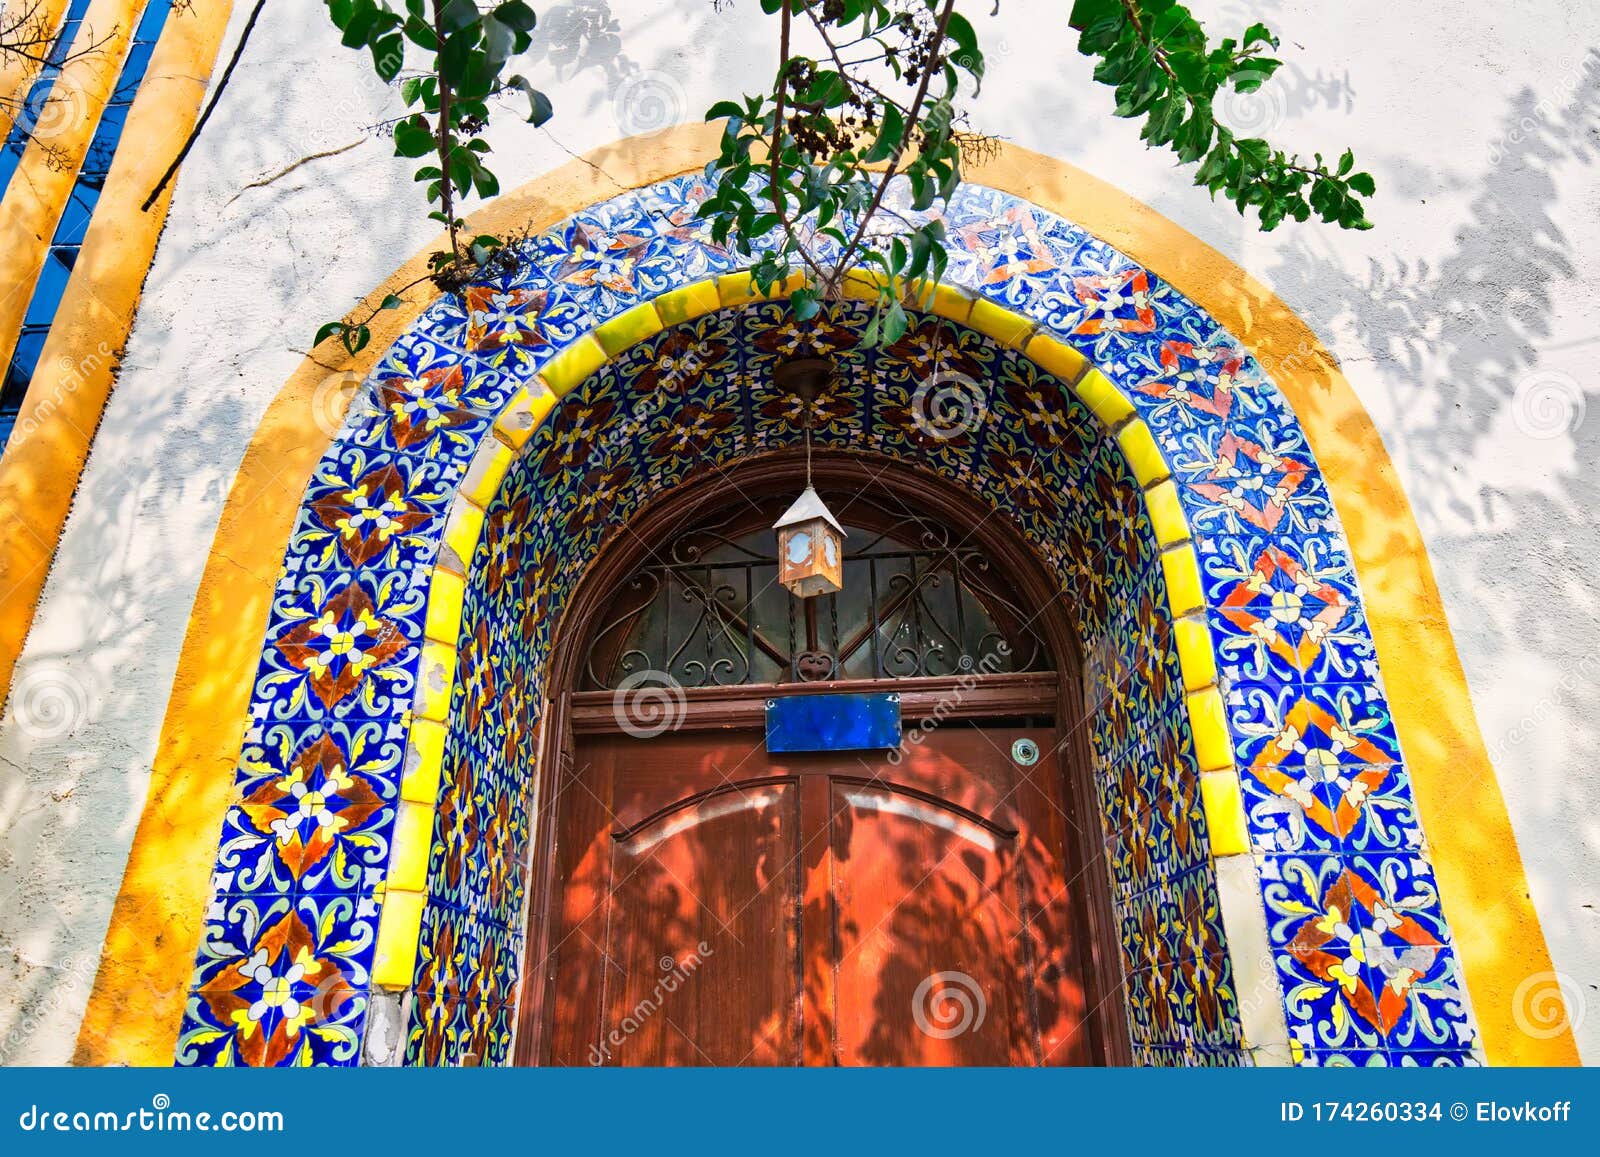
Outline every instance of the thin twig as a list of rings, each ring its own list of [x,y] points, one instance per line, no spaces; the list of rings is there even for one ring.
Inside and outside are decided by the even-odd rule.
[[[190,151],[208,120],[231,77],[267,0],[258,0],[247,22],[232,56],[217,86],[178,154],[141,206],[141,212],[148,212],[174,176],[177,170]]]
[[[851,260],[859,249],[867,230],[899,168],[901,153],[897,151],[889,160],[873,197],[861,219],[851,240],[842,253],[836,266],[834,276],[828,285],[829,292],[835,292]],[[931,43],[931,54],[926,64],[906,118],[907,135],[903,143],[910,145],[910,135],[918,126],[922,107],[932,80],[937,54],[943,46],[950,16],[955,6],[955,0],[948,0],[938,19]]]

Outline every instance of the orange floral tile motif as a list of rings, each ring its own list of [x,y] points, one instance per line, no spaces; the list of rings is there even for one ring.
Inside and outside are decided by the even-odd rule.
[[[313,692],[326,708],[331,708],[355,692],[370,671],[393,661],[408,645],[399,625],[378,616],[373,600],[357,578],[327,600],[315,617],[299,623],[280,637],[274,645],[289,665],[306,673]]]
[[[1230,431],[1220,439],[1216,461],[1207,478],[1194,484],[1195,491],[1258,529],[1269,532],[1277,529],[1285,514],[1290,500],[1308,476],[1311,468],[1294,458],[1277,454]]]
[[[1169,340],[1161,344],[1159,353],[1160,375],[1134,387],[1142,394],[1215,418],[1226,419],[1232,410],[1234,392],[1244,360],[1242,353],[1234,347],[1197,346],[1194,342]]]
[[[1310,574],[1301,562],[1274,545],[1260,553],[1249,576],[1235,585],[1223,599],[1219,609],[1223,617],[1295,668],[1303,671],[1315,662],[1325,642],[1347,615],[1351,603],[1342,591]]]
[[[299,1050],[306,1036],[316,1033],[321,1022],[337,1019],[356,995],[336,960],[321,953],[311,930],[293,908],[262,929],[249,956],[226,967],[195,991],[215,1023],[231,1031],[236,1063],[253,1066],[285,1065]]]
[[[351,774],[348,757],[331,736],[323,735],[294,760],[286,775],[265,781],[250,792],[238,806],[255,830],[274,838],[276,855],[297,884],[332,854],[342,836],[359,829],[385,805],[364,777]]]
[[[335,536],[340,552],[350,565],[360,567],[383,553],[394,539],[409,534],[428,521],[429,515],[412,503],[404,477],[396,466],[389,464],[371,470],[348,489],[329,494],[310,505],[315,521]]]
[[[957,226],[951,233],[951,240],[974,256],[982,285],[999,285],[1016,278],[1045,273],[1057,268],[1057,259],[1049,244],[1044,240],[1034,213],[1022,205],[1013,205],[993,219],[975,221]]]
[[[1110,333],[1137,334],[1151,332],[1156,326],[1155,312],[1151,304],[1151,289],[1148,275],[1142,268],[1076,278],[1072,281],[1077,299],[1082,304],[1083,313],[1073,332],[1078,335],[1100,335]]]
[[[1341,871],[1322,895],[1322,911],[1304,921],[1287,945],[1287,951],[1316,976],[1342,991],[1345,1005],[1368,1026],[1386,1035],[1399,1025],[1408,1010],[1408,995],[1415,983],[1429,972],[1444,945],[1417,920],[1391,906],[1369,882],[1348,868]],[[1382,985],[1374,987],[1371,970],[1377,969]]]
[[[468,322],[466,345],[470,353],[490,353],[514,345],[535,349],[548,343],[537,324],[549,300],[548,291],[527,289],[503,289],[487,286],[471,286],[464,291]]]
[[[421,371],[416,377],[394,377],[380,380],[375,388],[378,402],[390,417],[394,443],[401,451],[426,441],[439,429],[471,423],[473,417],[462,405],[462,394],[465,387],[464,368],[458,364]]]
[[[1375,765],[1394,762],[1393,756],[1368,737],[1360,726],[1349,719],[1343,719],[1305,697],[1297,697],[1284,713],[1266,742],[1260,744],[1251,761],[1251,767],[1258,772],[1273,767],[1303,767],[1308,770],[1324,766],[1360,764]]]

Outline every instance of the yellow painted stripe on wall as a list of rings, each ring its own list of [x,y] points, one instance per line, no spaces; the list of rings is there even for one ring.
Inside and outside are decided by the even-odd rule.
[[[1260,359],[1300,415],[1348,529],[1399,728],[1489,1059],[1497,1064],[1575,1064],[1578,1056],[1570,1032],[1533,1040],[1514,1026],[1510,997],[1524,976],[1550,969],[1548,952],[1533,910],[1510,822],[1482,741],[1419,529],[1377,431],[1332,358],[1298,316],[1238,266],[1138,201],[1064,162],[1003,144],[995,160],[972,173],[973,180],[1027,198],[1076,222],[1168,279],[1232,332]],[[307,359],[274,401],[252,441],[229,494],[191,617],[153,769],[147,806],[134,841],[77,1054],[82,1063],[167,1064],[171,1061],[222,817],[228,804],[271,593],[301,494],[330,439],[315,434],[313,395],[328,373]],[[531,223],[536,230],[616,192],[698,168],[716,151],[718,126],[686,125],[651,137],[618,142],[529,183],[472,215],[473,230],[496,233]],[[419,300],[379,315],[369,349],[340,369],[362,376],[427,303]],[[369,295],[367,308],[422,273],[435,241]],[[599,161],[617,183],[599,177]]]
[[[9,134],[15,119],[16,103],[23,99],[41,67],[37,62],[27,60],[19,55],[2,55],[0,59],[0,140]],[[69,0],[33,0],[33,20],[25,28],[47,30],[51,41],[59,29]]]
[[[136,0],[98,0],[90,5],[71,45],[74,52],[100,45],[67,65],[53,83],[52,98],[63,101],[58,115],[72,114],[55,132],[29,142],[0,203],[0,367],[8,365],[51,240],[103,108],[115,86],[135,22]],[[39,370],[0,463],[0,704],[9,689],[11,675],[28,630],[98,416],[84,425],[37,440],[78,443],[75,466],[70,455],[39,453],[48,447],[26,445],[37,422],[37,407],[30,405],[61,351],[41,352]],[[77,351],[77,359],[90,359],[100,347],[98,340]],[[95,360],[108,363],[117,341]],[[34,409],[35,419],[25,427],[22,417]],[[57,316],[66,316],[67,304],[64,299]]]
[[[104,108],[115,88],[141,5],[140,0],[93,0],[74,38],[72,51],[85,53],[67,64],[55,80],[51,93],[50,132],[36,129],[0,202],[0,303],[0,366],[9,364],[27,308],[53,236]]]
[[[4,700],[113,380],[116,360],[129,332],[170,201],[171,186],[147,214],[139,210],[194,124],[229,15],[231,0],[211,1],[174,11],[167,21],[122,134],[117,153],[10,440],[0,461],[0,703]],[[33,265],[49,238],[47,231],[23,246],[33,257],[0,249],[0,282],[10,287],[20,271],[13,263]],[[9,359],[16,328],[0,345]],[[22,310],[32,289],[31,281],[16,308]],[[52,233],[60,206],[48,218]]]

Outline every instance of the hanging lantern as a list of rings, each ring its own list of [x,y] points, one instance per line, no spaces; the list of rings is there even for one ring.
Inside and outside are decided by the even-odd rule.
[[[779,365],[774,374],[775,385],[801,404],[805,431],[806,471],[806,490],[773,526],[778,536],[778,581],[798,599],[834,593],[842,589],[843,529],[811,485],[811,441],[813,413],[817,397],[826,390],[834,375],[834,364],[823,358],[800,358]]]
[[[842,587],[842,556],[844,531],[813,488],[809,484],[801,495],[774,525],[778,539],[778,579],[795,597],[805,598],[838,592]]]

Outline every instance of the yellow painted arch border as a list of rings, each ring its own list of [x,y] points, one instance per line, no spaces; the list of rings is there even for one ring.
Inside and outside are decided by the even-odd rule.
[[[1492,1064],[1577,1064],[1571,1031],[1534,1037],[1517,1026],[1513,996],[1525,977],[1552,969],[1503,799],[1483,742],[1420,530],[1375,425],[1317,337],[1282,301],[1233,262],[1133,198],[1064,162],[1006,144],[973,178],[1059,214],[1161,275],[1224,326],[1254,355],[1293,407],[1335,497],[1356,564],[1393,711],[1444,896],[1487,1058]],[[273,587],[301,496],[326,445],[305,437],[333,390],[352,390],[427,302],[380,314],[368,351],[331,370],[308,357],[273,401],[253,438],[231,489],[197,595],[152,770],[148,802],[135,837],[76,1050],[79,1063],[170,1064],[212,866],[216,832],[225,811]],[[604,147],[504,196],[472,216],[473,228],[490,233],[548,226],[598,200],[699,167],[716,152],[717,126],[690,125]],[[424,273],[428,247],[372,292],[369,305]]]

